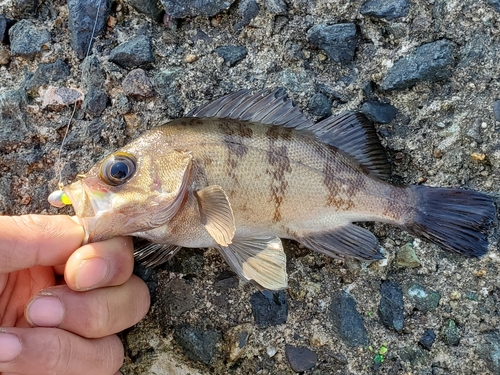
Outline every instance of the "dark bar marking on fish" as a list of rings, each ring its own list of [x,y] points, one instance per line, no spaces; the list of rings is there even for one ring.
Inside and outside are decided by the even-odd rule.
[[[337,211],[342,210],[346,211],[354,207],[355,203],[352,199],[355,195],[357,188],[353,181],[348,181],[341,184],[336,176],[336,171],[333,169],[334,165],[327,160],[326,160],[323,167],[323,182],[329,193],[326,200],[327,207],[334,207]]]
[[[241,160],[248,152],[248,146],[244,143],[245,139],[249,139],[253,137],[253,130],[243,122],[226,121],[220,120],[218,126],[223,135],[223,139],[228,151],[227,155],[228,175],[237,181],[237,177],[235,170]]]
[[[280,207],[283,201],[288,185],[285,174],[293,172],[288,155],[288,149],[285,143],[291,139],[291,133],[290,129],[287,129],[275,127],[270,127],[266,132],[268,139],[268,148],[267,157],[269,164],[274,168],[265,170],[272,178],[270,185],[271,196],[271,200],[274,201],[275,207],[273,218],[273,222],[280,222],[282,218]]]

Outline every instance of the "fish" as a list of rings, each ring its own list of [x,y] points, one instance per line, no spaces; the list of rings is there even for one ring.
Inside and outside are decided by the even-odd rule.
[[[243,280],[255,282],[261,289],[280,290],[287,287],[286,257],[281,239],[292,239],[310,249],[337,259],[353,258],[365,261],[375,261],[383,258],[379,242],[371,231],[352,223],[370,221],[389,223],[442,248],[469,257],[483,256],[488,250],[488,236],[497,212],[492,199],[484,193],[470,190],[412,185],[394,185],[388,182],[391,175],[390,163],[373,124],[360,112],[345,112],[313,123],[281,90],[253,92],[242,89],[194,109],[185,116],[153,128],[99,162],[78,180],[51,194],[48,202],[57,207],[71,204],[85,231],[85,243],[100,241],[116,236],[135,236],[150,242],[136,250],[135,257],[149,267],[168,261],[180,248],[217,248],[230,266]]]

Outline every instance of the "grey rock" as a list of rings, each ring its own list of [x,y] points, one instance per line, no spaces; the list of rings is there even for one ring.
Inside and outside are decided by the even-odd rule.
[[[103,70],[97,57],[93,55],[87,57],[83,60],[81,68],[82,70],[82,81],[87,89],[90,89],[91,87],[98,88],[103,88],[106,78],[105,72]]]
[[[420,347],[416,345],[401,348],[398,352],[399,356],[403,361],[411,363],[413,365],[418,364],[422,365],[428,360],[428,356],[427,352]]]
[[[310,370],[316,365],[318,358],[317,354],[313,351],[305,347],[297,347],[290,345],[285,345],[285,351],[286,357],[290,366],[293,371],[298,373]]]
[[[277,15],[286,15],[288,12],[288,7],[285,1],[283,0],[264,0],[264,4],[267,10],[271,13]]]
[[[389,69],[386,76],[383,80],[380,87],[383,90],[405,89],[413,86],[420,82],[425,81],[431,82],[448,79],[452,73],[452,69],[455,64],[453,53],[454,48],[453,43],[447,40],[441,40],[426,44],[419,47],[409,56],[396,61],[394,65]]]
[[[421,266],[421,262],[417,256],[414,247],[411,243],[407,243],[401,247],[398,251],[396,257],[396,262],[398,266],[408,268],[415,268]]]
[[[482,339],[483,343],[476,346],[478,352],[480,357],[485,361],[488,368],[494,374],[500,374],[500,333],[497,331],[490,331],[482,334]]]
[[[161,5],[159,1],[155,0],[127,0],[127,3],[131,5],[134,9],[143,14],[158,22],[162,22],[165,12]]]
[[[368,0],[362,5],[360,9],[360,13],[365,16],[371,16],[375,18],[384,18],[389,21],[398,18],[407,16],[409,12],[410,8],[410,4],[409,0]]]
[[[445,326],[442,331],[443,340],[447,345],[454,346],[458,346],[460,342],[460,334],[457,326],[454,320],[450,319],[451,320],[448,320]]]
[[[49,31],[45,29],[39,29],[31,22],[27,20],[21,20],[12,26],[9,31],[11,46],[11,50],[12,56],[21,56],[25,58],[34,58],[36,54],[42,51],[43,46],[47,44],[51,39]]]
[[[320,93],[315,93],[311,98],[308,103],[308,107],[310,111],[313,115],[321,117],[321,118],[330,116],[332,113],[331,109],[332,107],[332,101],[324,95]]]
[[[25,110],[26,102],[26,98],[24,94],[21,90],[13,90],[0,93],[0,154],[10,146],[18,143],[24,140],[28,130],[26,126],[26,114]]]
[[[493,110],[494,116],[497,121],[500,121],[500,100],[496,100],[493,105]]]
[[[487,3],[493,7],[496,11],[500,13],[500,0],[487,0]]]
[[[165,296],[165,300],[163,304],[163,309],[168,315],[175,316],[179,316],[192,309],[195,305],[193,292],[189,285],[182,279],[174,278],[167,284],[167,288]]]
[[[205,364],[210,364],[214,356],[217,342],[219,341],[220,337],[219,333],[214,330],[204,330],[200,328],[192,326],[188,324],[184,324],[176,327],[174,331],[174,338],[176,341],[182,348],[187,357],[195,361],[201,362]]]
[[[238,6],[238,13],[240,16],[240,20],[234,25],[234,29],[237,31],[241,30],[244,27],[250,24],[251,20],[257,16],[259,12],[259,7],[256,0],[242,0]]]
[[[324,50],[330,59],[341,64],[347,64],[353,60],[357,44],[356,37],[356,25],[353,23],[345,23],[332,25],[324,24],[315,25],[307,32],[307,38],[310,44],[318,47]]]
[[[252,295],[250,301],[255,322],[259,328],[263,328],[286,323],[288,315],[288,306],[284,292],[282,291],[276,292],[264,291],[262,292],[257,292]]]
[[[221,56],[228,65],[232,67],[245,58],[247,54],[247,48],[244,46],[233,46],[227,45],[229,46],[223,46],[217,47],[215,51]]]
[[[174,18],[182,18],[200,16],[213,16],[225,9],[228,9],[235,0],[161,0],[161,1],[167,14]]]
[[[146,36],[139,36],[119,45],[110,52],[109,60],[125,68],[135,68],[145,66],[154,62],[155,60],[152,49],[152,44],[150,38]]]
[[[419,341],[419,344],[425,349],[430,350],[436,338],[436,335],[434,331],[430,329],[426,329],[428,330],[425,330],[422,336]]]
[[[93,41],[92,35],[94,30],[94,37],[101,35],[105,31],[106,25],[110,10],[111,0],[68,0],[69,16],[68,24],[71,34],[71,46],[79,59],[85,58],[88,51],[90,52]]]
[[[430,311],[436,309],[439,303],[441,297],[439,293],[417,283],[410,286],[406,292],[408,298],[415,306],[419,310],[425,312]]]
[[[394,119],[398,112],[397,108],[389,103],[385,103],[374,100],[369,100],[362,104],[361,112],[365,114],[371,121],[385,124],[390,123]]]
[[[147,76],[145,71],[139,68],[134,70],[130,71],[123,81],[122,86],[124,92],[127,96],[136,97],[143,97],[145,98],[154,96],[154,89],[151,80]]]
[[[29,91],[38,89],[41,86],[47,84],[51,82],[56,82],[65,80],[70,74],[70,70],[67,64],[59,59],[52,63],[42,64],[38,65],[37,69],[33,75],[29,78],[25,84],[25,89]]]
[[[330,317],[332,321],[333,327],[338,336],[349,346],[365,346],[369,344],[369,341],[366,329],[364,325],[363,319],[356,308],[356,302],[352,295],[344,291],[338,291],[332,298],[330,306]]]
[[[237,288],[239,284],[239,279],[237,275],[233,272],[231,271],[224,271],[219,275],[217,276],[215,280],[214,285],[215,290],[220,291],[225,291],[231,289]]]
[[[39,4],[38,0],[15,0],[13,8],[14,11],[18,16],[23,17],[29,16],[34,14],[36,11]]]
[[[102,90],[98,88],[93,87],[92,86],[85,96],[82,106],[83,110],[88,114],[93,117],[98,117],[102,115],[107,106],[109,99],[106,93]]]
[[[386,281],[381,284],[381,297],[378,309],[378,313],[381,320],[384,325],[399,332],[403,329],[404,321],[404,307],[403,294],[399,284],[393,281]]]

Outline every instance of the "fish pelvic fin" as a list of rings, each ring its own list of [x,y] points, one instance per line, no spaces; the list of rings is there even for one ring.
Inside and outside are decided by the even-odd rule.
[[[134,259],[146,267],[153,267],[158,266],[168,261],[177,251],[181,249],[180,246],[165,244],[145,243],[134,249]]]
[[[227,246],[232,243],[236,228],[232,209],[227,196],[222,188],[217,185],[211,185],[194,193],[198,203],[201,216],[201,221],[205,228],[216,242],[221,246]]]
[[[495,219],[496,210],[492,199],[484,193],[468,190],[419,186],[410,186],[409,189],[413,190],[416,200],[413,217],[403,225],[403,229],[422,239],[438,245],[446,250],[460,254],[467,257],[480,257],[488,252],[488,234]]]
[[[261,237],[245,238],[235,238],[232,244],[226,247],[219,246],[218,248],[225,259],[231,267],[243,280],[248,281],[252,280],[259,285],[262,289],[273,290],[281,290],[287,288],[288,284],[288,277],[286,269],[286,258],[280,237],[262,236]]]
[[[370,261],[383,259],[383,255],[380,252],[380,247],[376,238],[370,231],[350,223],[335,227],[331,232],[296,238],[297,242],[312,250],[317,251],[333,258],[343,259],[344,258],[355,258],[361,260],[368,260]]]

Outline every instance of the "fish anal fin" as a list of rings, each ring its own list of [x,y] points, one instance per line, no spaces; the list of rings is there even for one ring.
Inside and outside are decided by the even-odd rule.
[[[217,243],[219,246],[227,246],[232,243],[236,228],[232,209],[229,200],[222,187],[216,185],[212,185],[195,192],[198,203],[201,216],[201,221],[208,232]]]
[[[382,254],[379,251],[379,245],[377,240],[371,232],[353,224],[349,223],[344,225],[336,227],[331,232],[297,238],[296,240],[311,250],[317,251],[334,258],[354,258],[362,260],[379,260],[383,258]]]
[[[134,250],[134,254],[135,260],[142,264],[143,266],[148,267],[154,267],[162,264],[169,260],[181,247],[175,245],[165,244],[147,243],[135,249]]]
[[[327,118],[310,127],[299,127],[311,131],[322,141],[339,149],[353,158],[361,165],[367,169],[372,174],[383,179],[388,179],[391,174],[391,167],[386,152],[381,143],[378,137],[373,123],[360,113],[352,112],[345,112],[341,114]]]
[[[273,290],[281,290],[287,288],[288,284],[288,278],[286,270],[286,258],[280,238],[264,236],[263,237],[247,238],[241,238],[235,239],[233,243],[226,247],[219,247],[220,252],[231,267],[240,277],[247,281],[252,280],[264,289]]]

